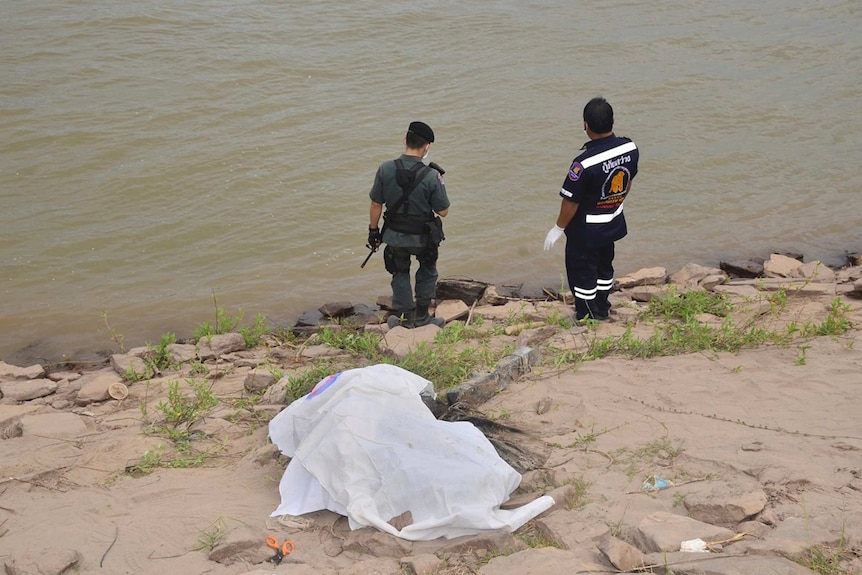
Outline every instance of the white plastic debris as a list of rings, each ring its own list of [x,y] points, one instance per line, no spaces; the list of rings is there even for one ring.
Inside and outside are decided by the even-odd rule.
[[[706,542],[699,538],[680,542],[680,551],[687,552],[709,552]]]
[[[352,530],[369,525],[401,538],[415,541],[457,537],[497,529],[514,531],[555,503],[548,495],[513,510],[499,509],[521,482],[521,475],[501,459],[490,442],[472,423],[437,421],[420,396],[434,393],[432,383],[413,373],[392,365],[376,365],[333,374],[320,381],[309,394],[292,403],[269,423],[269,437],[290,460],[280,484],[281,504],[271,515],[299,515],[325,509],[347,516]],[[390,523],[394,518],[409,516],[413,521],[399,530]]]
[[[673,482],[669,480],[664,479],[656,475],[652,475],[643,482],[642,487],[642,491],[656,491],[667,488],[673,486]]]

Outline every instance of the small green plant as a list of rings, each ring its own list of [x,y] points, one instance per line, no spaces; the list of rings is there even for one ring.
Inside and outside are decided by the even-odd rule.
[[[213,291],[213,303],[215,310],[215,321],[213,325],[208,322],[203,322],[195,331],[195,337],[198,340],[215,335],[233,332],[237,326],[241,323],[243,316],[242,308],[238,308],[236,316],[228,316],[226,312],[223,308],[219,307]]]
[[[586,505],[589,501],[588,492],[592,484],[581,478],[568,480],[565,484],[571,485],[572,489],[568,490],[566,494],[563,502],[566,509],[571,510],[577,509]]]
[[[204,377],[208,376],[210,372],[210,368],[205,364],[199,360],[195,359],[189,362],[189,367],[191,375],[196,376]]]
[[[769,299],[771,310],[773,313],[782,311],[786,309],[787,305],[787,294],[786,289],[782,287],[770,296]]]
[[[837,297],[832,300],[829,313],[822,323],[818,324],[809,323],[804,326],[803,331],[803,335],[808,336],[835,335],[841,335],[848,331],[852,327],[852,323],[846,315],[850,310],[850,306]]]
[[[794,365],[800,366],[805,365],[807,361],[806,354],[807,350],[812,346],[808,345],[800,345],[798,348],[799,355],[794,361]]]
[[[364,332],[361,327],[356,327],[344,325],[333,327],[325,327],[318,335],[319,341],[324,344],[333,347],[344,350],[352,355],[372,360],[376,360],[379,355],[377,348],[380,341],[380,336],[372,332]]]
[[[267,332],[265,325],[265,315],[258,313],[252,326],[240,328],[239,332],[243,337],[247,348],[252,348],[261,343],[263,337]]]
[[[146,451],[136,464],[126,467],[126,473],[135,477],[138,477],[150,474],[158,468],[184,468],[199,467],[205,463],[209,458],[211,454],[204,452],[194,452],[187,448],[181,449],[178,456],[173,458],[168,458],[165,454],[165,446],[160,444],[153,450]]]
[[[842,564],[842,557],[844,553],[845,540],[843,536],[837,549],[830,550],[820,546],[815,546],[808,549],[803,557],[796,560],[797,563],[821,575],[852,575],[850,571],[846,570]]]
[[[565,546],[560,542],[554,540],[549,537],[538,528],[535,523],[531,521],[515,532],[515,536],[530,548],[541,548],[552,547],[561,549]]]
[[[176,342],[176,338],[175,334],[169,332],[161,336],[158,346],[147,345],[148,351],[146,355],[145,360],[153,373],[157,373],[164,369],[168,369],[172,368],[174,364],[174,360],[169,350],[167,349],[169,345]]]
[[[191,549],[194,551],[212,551],[219,543],[227,531],[227,526],[223,517],[218,518],[199,534],[196,545]]]
[[[124,337],[123,334],[117,332],[109,323],[108,318],[107,311],[102,311],[102,315],[105,325],[109,332],[110,338],[118,347],[120,353],[125,353]]]
[[[184,393],[180,388],[180,383],[174,379],[168,383],[167,401],[160,401],[156,407],[163,415],[166,424],[170,426],[180,434],[173,439],[187,439],[189,430],[199,419],[208,413],[220,402],[204,381],[186,380],[187,385],[191,390],[191,395]]]

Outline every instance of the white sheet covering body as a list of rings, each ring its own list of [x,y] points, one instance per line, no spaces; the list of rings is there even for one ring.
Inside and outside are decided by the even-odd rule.
[[[504,529],[512,532],[555,503],[548,495],[512,511],[499,509],[522,480],[519,474],[500,457],[487,439],[472,423],[438,421],[421,400],[421,394],[434,394],[431,382],[399,367],[382,364],[336,373],[320,381],[311,392],[288,406],[269,423],[269,435],[274,444],[291,459],[280,483],[281,504],[271,515],[300,515],[325,508],[348,517],[351,530],[368,525],[408,540],[429,540],[441,537],[452,538],[488,530]],[[387,522],[409,511],[414,522],[399,530]]]

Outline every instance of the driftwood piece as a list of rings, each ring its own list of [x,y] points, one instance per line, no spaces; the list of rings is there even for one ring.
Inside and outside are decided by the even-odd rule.
[[[521,474],[544,466],[550,455],[550,448],[545,442],[525,431],[511,426],[501,424],[474,413],[466,413],[454,408],[448,411],[443,418],[448,421],[468,421],[477,427],[488,439],[494,447],[501,458]]]
[[[449,299],[462,301],[468,306],[472,305],[481,298],[489,284],[485,282],[482,282],[469,279],[443,279],[438,281],[436,291],[436,295],[437,301]]]

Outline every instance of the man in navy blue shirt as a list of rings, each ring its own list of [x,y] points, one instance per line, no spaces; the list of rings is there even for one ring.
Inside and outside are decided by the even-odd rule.
[[[605,320],[609,318],[610,304],[608,297],[614,282],[614,243],[626,235],[627,229],[623,209],[624,201],[631,187],[631,182],[637,173],[639,155],[637,147],[630,139],[615,136],[613,132],[613,109],[605,99],[598,97],[589,101],[583,110],[584,130],[589,140],[574,160],[559,192],[562,200],[556,224],[547,234],[543,248],[548,251],[564,233],[567,237],[565,259],[568,282],[575,299],[575,320],[580,321],[588,319]]]

